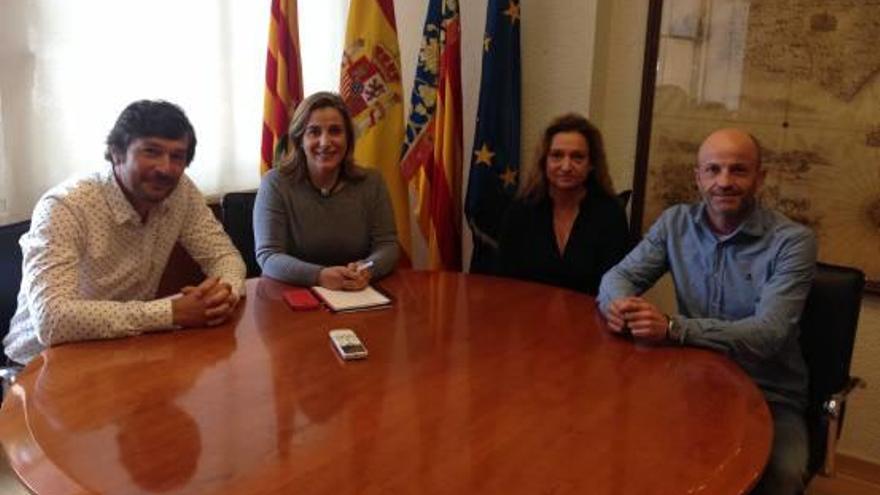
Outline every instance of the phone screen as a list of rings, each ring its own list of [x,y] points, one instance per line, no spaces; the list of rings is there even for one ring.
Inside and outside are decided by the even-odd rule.
[[[346,344],[341,347],[344,354],[348,354],[363,353],[365,350],[362,345],[354,344]]]

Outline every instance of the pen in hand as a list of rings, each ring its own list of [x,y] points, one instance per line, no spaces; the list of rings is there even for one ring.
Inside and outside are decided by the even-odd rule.
[[[374,262],[375,261],[372,260],[364,262],[358,264],[355,271],[359,273],[374,266]]]

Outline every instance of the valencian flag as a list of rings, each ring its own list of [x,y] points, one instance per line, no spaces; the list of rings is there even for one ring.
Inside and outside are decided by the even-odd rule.
[[[406,257],[411,258],[411,242],[408,194],[406,184],[400,173],[396,152],[403,141],[404,129],[402,87],[400,68],[400,57],[394,11],[393,0],[351,0],[349,10],[345,46],[342,63],[340,92],[351,114],[358,136],[355,152],[355,161],[364,166],[377,168],[383,176],[393,204],[398,239]]]
[[[430,0],[427,13],[411,99],[411,112],[407,123],[406,138],[402,153],[401,169],[406,180],[413,180],[418,202],[416,209],[417,220],[427,243],[429,269],[461,270],[461,210],[459,204],[461,195],[462,133],[459,8],[457,0]]]
[[[261,174],[272,168],[273,160],[278,142],[287,132],[290,119],[295,108],[303,98],[301,62],[299,52],[299,42],[296,0],[272,0],[266,68],[266,81],[261,151]]]
[[[502,217],[517,187],[520,162],[520,17],[519,0],[489,0],[483,46],[482,71],[478,110],[466,201],[466,215],[473,234],[473,253],[470,272],[488,273],[494,263],[493,256],[497,248],[497,236]]]

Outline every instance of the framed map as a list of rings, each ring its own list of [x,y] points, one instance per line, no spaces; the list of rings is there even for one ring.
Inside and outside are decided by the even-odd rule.
[[[819,260],[861,268],[866,273],[871,290],[880,290],[880,51],[875,44],[880,37],[880,0],[651,0],[637,159],[632,223],[638,235],[644,232],[667,206],[699,199],[692,172],[699,143],[713,129],[730,126],[741,127],[753,133],[763,145],[763,163],[769,172],[761,194],[761,202],[814,229],[819,240]]]

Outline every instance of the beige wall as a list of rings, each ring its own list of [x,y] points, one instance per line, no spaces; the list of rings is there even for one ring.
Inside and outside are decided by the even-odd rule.
[[[861,377],[868,382],[868,388],[857,391],[852,397],[847,413],[842,439],[838,451],[880,463],[880,297],[871,295],[864,298],[851,369],[853,374]]]
[[[647,7],[647,1],[625,2],[610,0],[521,0],[523,17],[522,32],[523,95],[523,161],[530,160],[536,137],[549,118],[566,111],[585,112],[603,129],[614,183],[618,191],[632,187]],[[872,386],[855,394],[851,402],[839,451],[880,463],[880,359],[876,358],[880,353],[880,296],[865,299],[853,363],[853,373],[865,378]],[[461,1],[463,37],[462,56],[465,168],[468,164],[479,88],[480,56],[479,45],[485,21],[486,0]],[[403,74],[413,74],[427,1],[396,0],[401,43]],[[674,295],[667,278],[650,294],[667,308],[674,308]],[[470,246],[465,233],[467,253]]]
[[[647,2],[614,2],[610,0],[600,0],[599,5],[599,28],[596,44],[596,63],[592,72],[594,87],[592,94],[592,111],[590,115],[603,131],[612,176],[616,189],[621,190],[632,188],[641,86],[642,64],[645,36],[644,27],[647,21]]]

